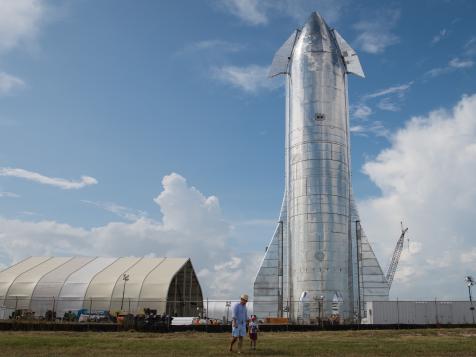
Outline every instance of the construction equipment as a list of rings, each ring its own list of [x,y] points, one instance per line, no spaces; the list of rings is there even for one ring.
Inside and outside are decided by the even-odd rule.
[[[386,277],[389,287],[390,288],[392,284],[394,277],[403,248],[405,236],[408,230],[408,226],[407,228],[403,228],[403,224],[401,221],[401,235],[397,242],[392,258],[391,262],[388,268],[386,275]]]

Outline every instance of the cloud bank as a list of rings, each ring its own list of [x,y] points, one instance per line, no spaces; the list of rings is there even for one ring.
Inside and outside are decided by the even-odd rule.
[[[214,196],[205,196],[194,187],[190,187],[182,176],[174,173],[164,177],[162,181],[163,190],[154,200],[159,206],[163,217],[160,222],[142,216],[130,222],[111,222],[103,226],[88,229],[46,220],[37,222],[12,219],[0,218],[0,264],[7,265],[31,255],[68,255],[137,256],[151,255],[173,257],[190,257],[198,274],[206,296],[217,298],[229,298],[238,295],[244,291],[250,292],[252,279],[257,269],[258,257],[252,254],[244,258],[238,256],[233,250],[232,227],[222,216],[218,198]],[[120,208],[119,214],[125,213]]]
[[[404,249],[392,290],[392,295],[409,298],[464,297],[467,291],[463,280],[466,275],[476,273],[476,241],[474,235],[474,217],[476,213],[476,137],[476,95],[463,97],[451,111],[436,110],[423,117],[414,117],[391,138],[391,147],[383,151],[374,159],[364,165],[363,170],[382,192],[380,196],[360,202],[361,217],[370,240],[374,242],[378,255],[383,258],[383,268],[387,266],[400,231],[399,223],[402,219],[409,228],[410,247]]]

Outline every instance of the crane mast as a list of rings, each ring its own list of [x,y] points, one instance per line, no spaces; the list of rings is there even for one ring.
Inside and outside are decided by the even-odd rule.
[[[403,228],[403,224],[401,221],[401,228],[402,230],[401,235],[398,240],[395,248],[393,254],[392,259],[387,271],[386,275],[386,279],[390,288],[392,284],[394,277],[403,248],[405,235],[408,230],[408,226],[407,228]]]

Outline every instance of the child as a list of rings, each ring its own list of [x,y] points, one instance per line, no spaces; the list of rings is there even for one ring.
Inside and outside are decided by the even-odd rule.
[[[256,315],[252,315],[251,317],[251,321],[249,323],[249,330],[250,344],[250,348],[256,350],[256,343],[258,335],[259,328]]]

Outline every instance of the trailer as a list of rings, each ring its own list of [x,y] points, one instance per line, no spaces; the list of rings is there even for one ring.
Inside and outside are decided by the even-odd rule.
[[[437,324],[475,324],[475,312],[474,307],[470,301],[405,301],[395,300],[397,301],[377,301],[367,302],[365,306],[364,315],[362,319],[362,324],[410,324],[414,325]]]

